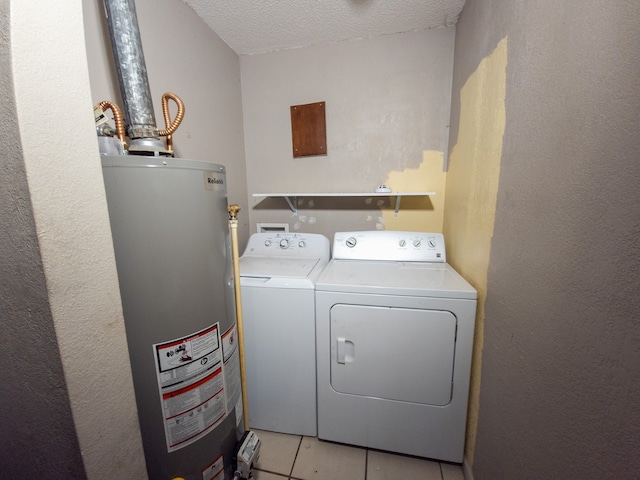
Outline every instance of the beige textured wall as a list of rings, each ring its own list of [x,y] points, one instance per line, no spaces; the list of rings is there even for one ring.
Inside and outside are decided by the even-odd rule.
[[[10,37],[12,31],[8,0],[1,0],[0,5],[0,111],[0,250],[0,362],[3,368],[3,380],[0,384],[0,423],[5,434],[1,442],[0,457],[3,478],[38,478],[46,471],[51,478],[85,479],[85,472],[74,426],[65,378],[48,299],[46,282],[40,252],[26,175],[19,128],[16,121],[16,107]]]
[[[467,79],[460,91],[460,113],[455,142],[452,148],[446,182],[444,229],[448,261],[458,271],[477,289],[478,295],[472,374],[465,453],[467,460],[472,462],[474,452],[480,388],[480,371],[483,344],[485,313],[484,305],[487,294],[487,278],[493,233],[503,137],[505,126],[505,90],[507,55],[507,39],[503,39],[489,55],[481,60],[477,68]]]
[[[252,232],[256,222],[288,222],[291,231],[323,233],[331,239],[335,231],[401,228],[421,230],[432,228],[442,231],[442,158],[447,156],[454,28],[439,28],[431,30],[247,56],[241,56],[242,86],[248,186],[248,193],[289,192],[373,192],[377,185],[388,182],[394,191],[415,188],[441,191],[438,199],[403,199],[399,216],[394,218],[389,201],[377,198],[303,199],[298,215],[294,215],[281,198],[262,201],[250,197]],[[290,106],[325,101],[328,155],[298,158],[292,157]]]
[[[477,431],[473,459],[474,480],[603,479],[636,479],[640,470],[640,314],[640,208],[640,135],[640,92],[637,80],[640,76],[640,4],[636,2],[583,2],[468,0],[457,25],[452,112],[452,132],[464,114],[463,87],[504,38],[508,39],[506,70],[505,123],[495,217],[488,270]],[[461,128],[453,138],[464,136]]]
[[[24,0],[11,2],[11,50],[17,119],[31,201],[47,289],[48,301],[58,344],[78,441],[87,476],[91,479],[118,478],[147,478],[138,424],[105,197],[93,120],[83,33],[81,1],[65,0],[49,4]],[[32,380],[34,390],[38,390],[39,379],[35,376]]]

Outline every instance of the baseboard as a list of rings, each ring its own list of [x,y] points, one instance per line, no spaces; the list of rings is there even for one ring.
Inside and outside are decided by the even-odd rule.
[[[470,466],[467,460],[467,459],[466,455],[464,458],[462,468],[463,466],[463,472],[465,480],[474,480],[473,474]]]

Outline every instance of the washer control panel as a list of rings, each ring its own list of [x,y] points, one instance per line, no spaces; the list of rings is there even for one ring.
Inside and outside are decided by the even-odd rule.
[[[290,233],[288,232],[281,232],[277,233],[256,233],[251,236],[243,255],[257,255],[274,256],[297,257],[328,257],[330,248],[329,240],[324,236],[320,234]]]
[[[337,232],[334,237],[333,248],[333,258],[338,259],[420,262],[446,263],[446,254],[443,234],[437,233],[411,232],[401,231],[358,231],[356,232]]]

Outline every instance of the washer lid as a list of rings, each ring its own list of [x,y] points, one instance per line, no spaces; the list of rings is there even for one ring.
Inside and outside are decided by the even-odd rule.
[[[477,299],[477,291],[449,265],[445,263],[402,262],[347,260],[332,259],[316,281],[316,291],[383,294],[388,295],[437,297],[444,298]]]
[[[304,279],[308,277],[316,266],[320,259],[316,257],[284,257],[262,256],[257,255],[253,256],[244,256],[239,259],[241,277],[300,278]]]

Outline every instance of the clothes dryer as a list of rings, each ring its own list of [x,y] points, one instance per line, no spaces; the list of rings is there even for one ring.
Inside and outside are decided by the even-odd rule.
[[[330,242],[325,236],[317,234],[287,233],[259,233],[251,236],[239,263],[240,269],[249,421],[252,428],[291,434],[317,436],[315,341],[315,281],[330,258]]]
[[[316,282],[316,330],[317,354],[318,438],[327,440],[459,463],[463,462],[463,456],[477,293],[447,262],[443,235],[415,232],[373,231],[336,233],[333,245],[333,257]]]

